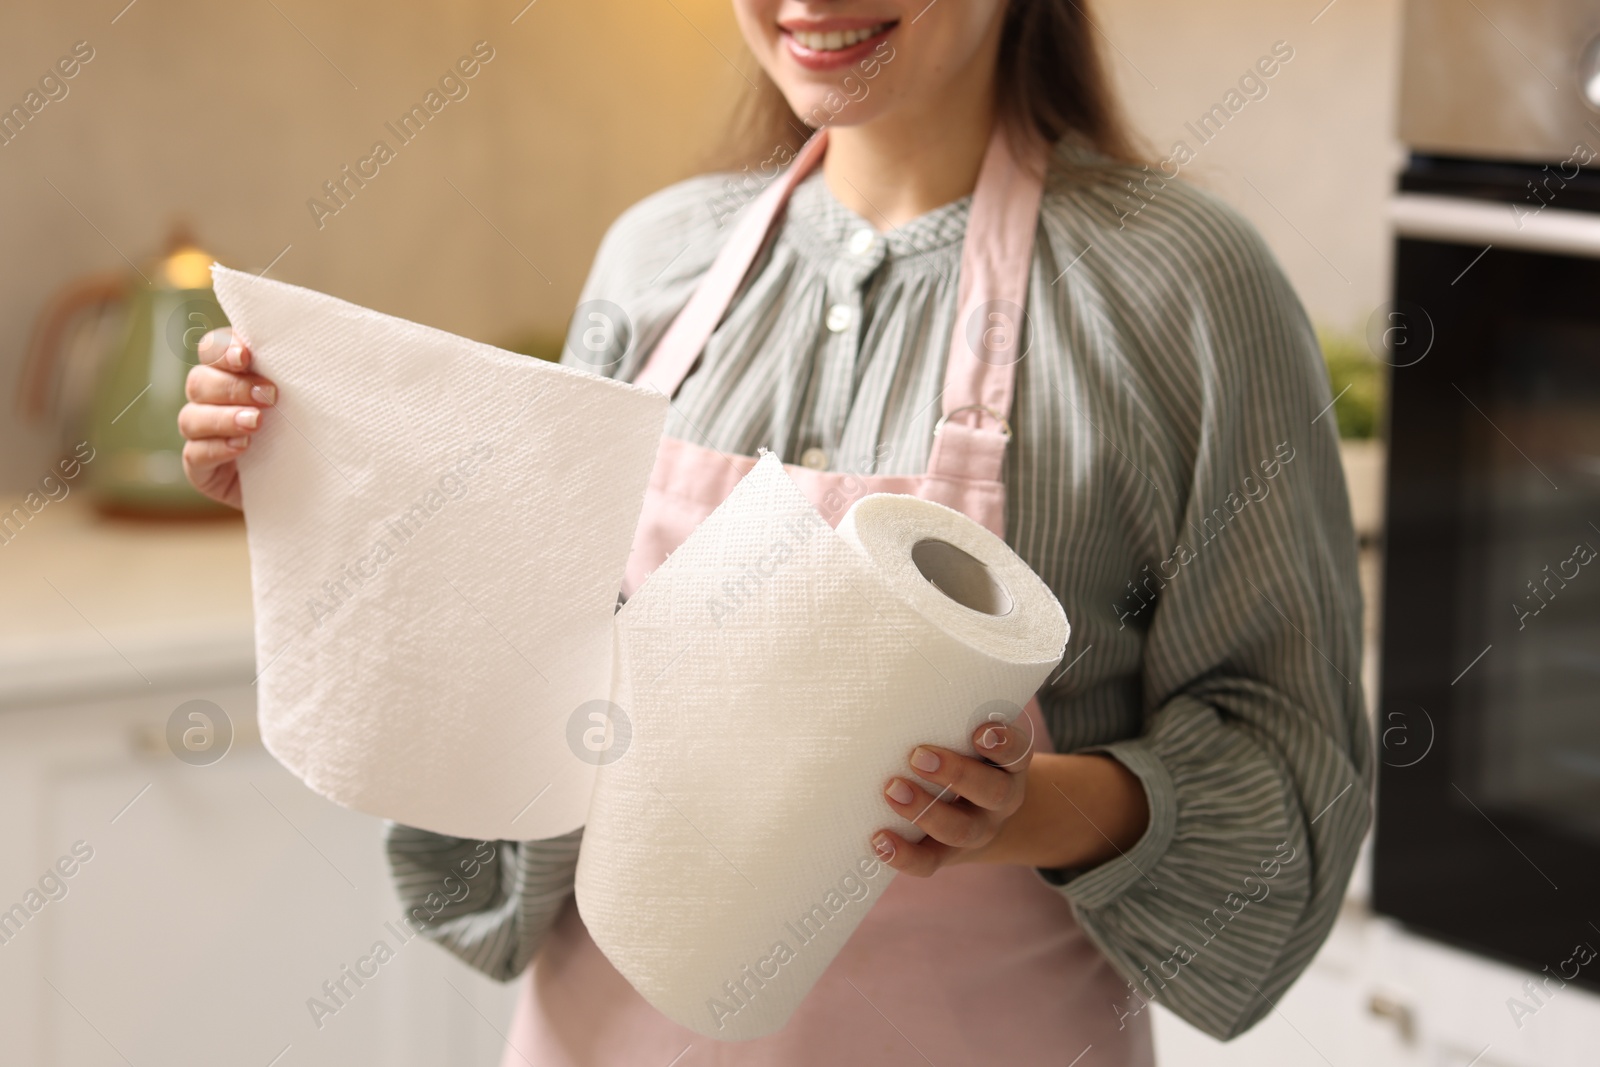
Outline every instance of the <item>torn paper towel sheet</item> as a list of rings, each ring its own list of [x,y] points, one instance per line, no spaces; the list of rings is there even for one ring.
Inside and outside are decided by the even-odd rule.
[[[345,806],[437,832],[480,839],[527,839],[564,834],[585,822],[595,764],[574,757],[565,738],[574,708],[609,694],[613,611],[668,403],[660,393],[539,361],[356,306],[323,294],[217,266],[212,275],[221,306],[253,352],[255,370],[278,383],[281,397],[239,465],[252,565],[261,737],[272,754],[316,791]]]
[[[577,907],[598,947],[648,1001],[672,1020],[710,1037],[746,1040],[781,1028],[894,876],[870,851],[871,833],[890,826],[914,841],[923,835],[886,806],[881,791],[890,776],[906,773],[909,751],[923,742],[971,753],[971,735],[986,718],[1014,719],[1061,658],[1069,628],[1049,588],[995,535],[952,509],[908,496],[877,494],[858,500],[834,532],[774,459],[769,454],[643,585],[618,615],[615,703],[631,727],[625,751],[601,768],[577,869]]]

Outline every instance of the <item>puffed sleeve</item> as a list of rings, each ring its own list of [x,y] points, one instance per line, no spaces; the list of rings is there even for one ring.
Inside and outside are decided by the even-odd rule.
[[[1125,855],[1083,872],[1042,872],[1071,901],[1082,924],[1130,985],[1118,1015],[1135,1014],[1153,999],[1218,1039],[1235,1037],[1265,1015],[1311,960],[1336,918],[1370,815],[1373,761],[1361,682],[1361,608],[1356,547],[1333,416],[1317,417],[1332,400],[1318,344],[1295,294],[1254,229],[1222,205],[1173,183],[1138,217],[1104,229],[1096,253],[1104,263],[1126,254],[1120,270],[1070,280],[1080,301],[1099,283],[1136,307],[1139,324],[1118,342],[1128,354],[1116,372],[1089,376],[1083,411],[1131,412],[1124,427],[1110,415],[1098,428],[1125,443],[1110,462],[1125,481],[1126,542],[1147,544],[1109,583],[1121,593],[1104,625],[1106,651],[1129,650],[1129,684],[1143,716],[1138,735],[1084,748],[1114,756],[1143,782],[1151,810],[1148,831]],[[1078,610],[1107,612],[1103,601]]]
[[[527,968],[571,893],[582,833],[581,829],[555,839],[523,842],[480,842],[435,834],[390,822],[385,826],[385,847],[396,892],[402,902],[402,916],[410,926],[488,976],[504,982],[514,979]]]

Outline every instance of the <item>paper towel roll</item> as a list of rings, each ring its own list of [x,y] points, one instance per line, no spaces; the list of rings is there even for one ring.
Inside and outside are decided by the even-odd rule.
[[[281,397],[239,463],[254,588],[260,726],[267,749],[312,788],[341,804],[436,832],[482,839],[550,837],[583,824],[596,765],[569,746],[569,726],[586,702],[609,696],[614,605],[668,404],[662,394],[497,349],[299,288],[215,266],[215,291],[232,324],[248,341],[257,371],[278,383]]]
[[[1061,608],[1043,582],[993,534],[950,508],[911,497],[876,495],[859,500],[834,532],[774,460],[768,455],[638,591],[618,616],[615,700],[632,726],[627,750],[600,771],[577,873],[578,908],[599,948],[647,1000],[675,1022],[722,1040],[755,1038],[781,1028],[893,876],[871,853],[871,832],[889,826],[916,840],[921,832],[894,814],[881,796],[889,777],[907,772],[909,751],[922,742],[969,752],[971,731],[999,707],[1015,716],[1060,659],[1068,630]]]

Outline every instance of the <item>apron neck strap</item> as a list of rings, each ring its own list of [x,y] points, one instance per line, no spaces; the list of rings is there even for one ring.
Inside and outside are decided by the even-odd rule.
[[[658,390],[669,397],[673,396],[707,343],[761,249],[774,221],[783,209],[794,188],[818,165],[826,150],[827,130],[818,131],[803,145],[790,167],[756,198],[741,215],[734,230],[689,300],[649,357],[635,381]]]
[[[966,412],[989,416],[991,429],[1008,435],[1016,364],[1026,353],[1029,339],[1025,312],[1046,159],[1037,152],[1026,167],[1014,156],[1009,139],[997,122],[981,166],[973,197],[962,251],[957,307],[945,373],[941,423]]]
[[[956,320],[948,353],[940,423],[967,412],[992,417],[991,432],[1009,434],[1007,423],[1013,394],[1015,364],[1027,351],[1026,305],[1034,239],[1042,193],[1043,158],[1033,159],[1034,167],[1020,165],[1002,128],[997,122],[978,175],[963,245]],[[826,150],[827,130],[818,131],[801,149],[791,166],[750,204],[689,301],[653,351],[635,381],[672,396],[687,375],[733,299],[794,188],[819,164]]]

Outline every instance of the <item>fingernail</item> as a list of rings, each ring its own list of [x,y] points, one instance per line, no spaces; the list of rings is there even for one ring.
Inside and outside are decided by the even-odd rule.
[[[1005,739],[1003,728],[997,727],[990,727],[985,729],[978,739],[978,744],[980,748],[991,750],[999,747]]]
[[[884,836],[880,835],[874,839],[873,847],[878,856],[884,860],[892,860],[895,854],[895,847],[891,840]]]
[[[253,429],[258,426],[260,413],[257,409],[247,408],[235,412],[235,421],[237,426]]]
[[[927,772],[937,771],[940,765],[940,757],[930,749],[923,747],[919,747],[913,751],[910,760],[911,766],[920,771]]]
[[[237,449],[243,449],[248,447],[251,438],[244,436],[228,439],[226,443],[229,447]]]
[[[244,367],[244,358],[242,345],[234,344],[229,347],[224,356],[224,360],[229,367],[236,370],[242,370]]]
[[[914,795],[910,786],[905,781],[897,778],[892,780],[885,791],[887,796],[892,800],[900,804],[909,804],[913,799]]]
[[[250,395],[255,402],[265,405],[271,405],[275,403],[276,395],[275,385],[256,385],[251,388]]]

